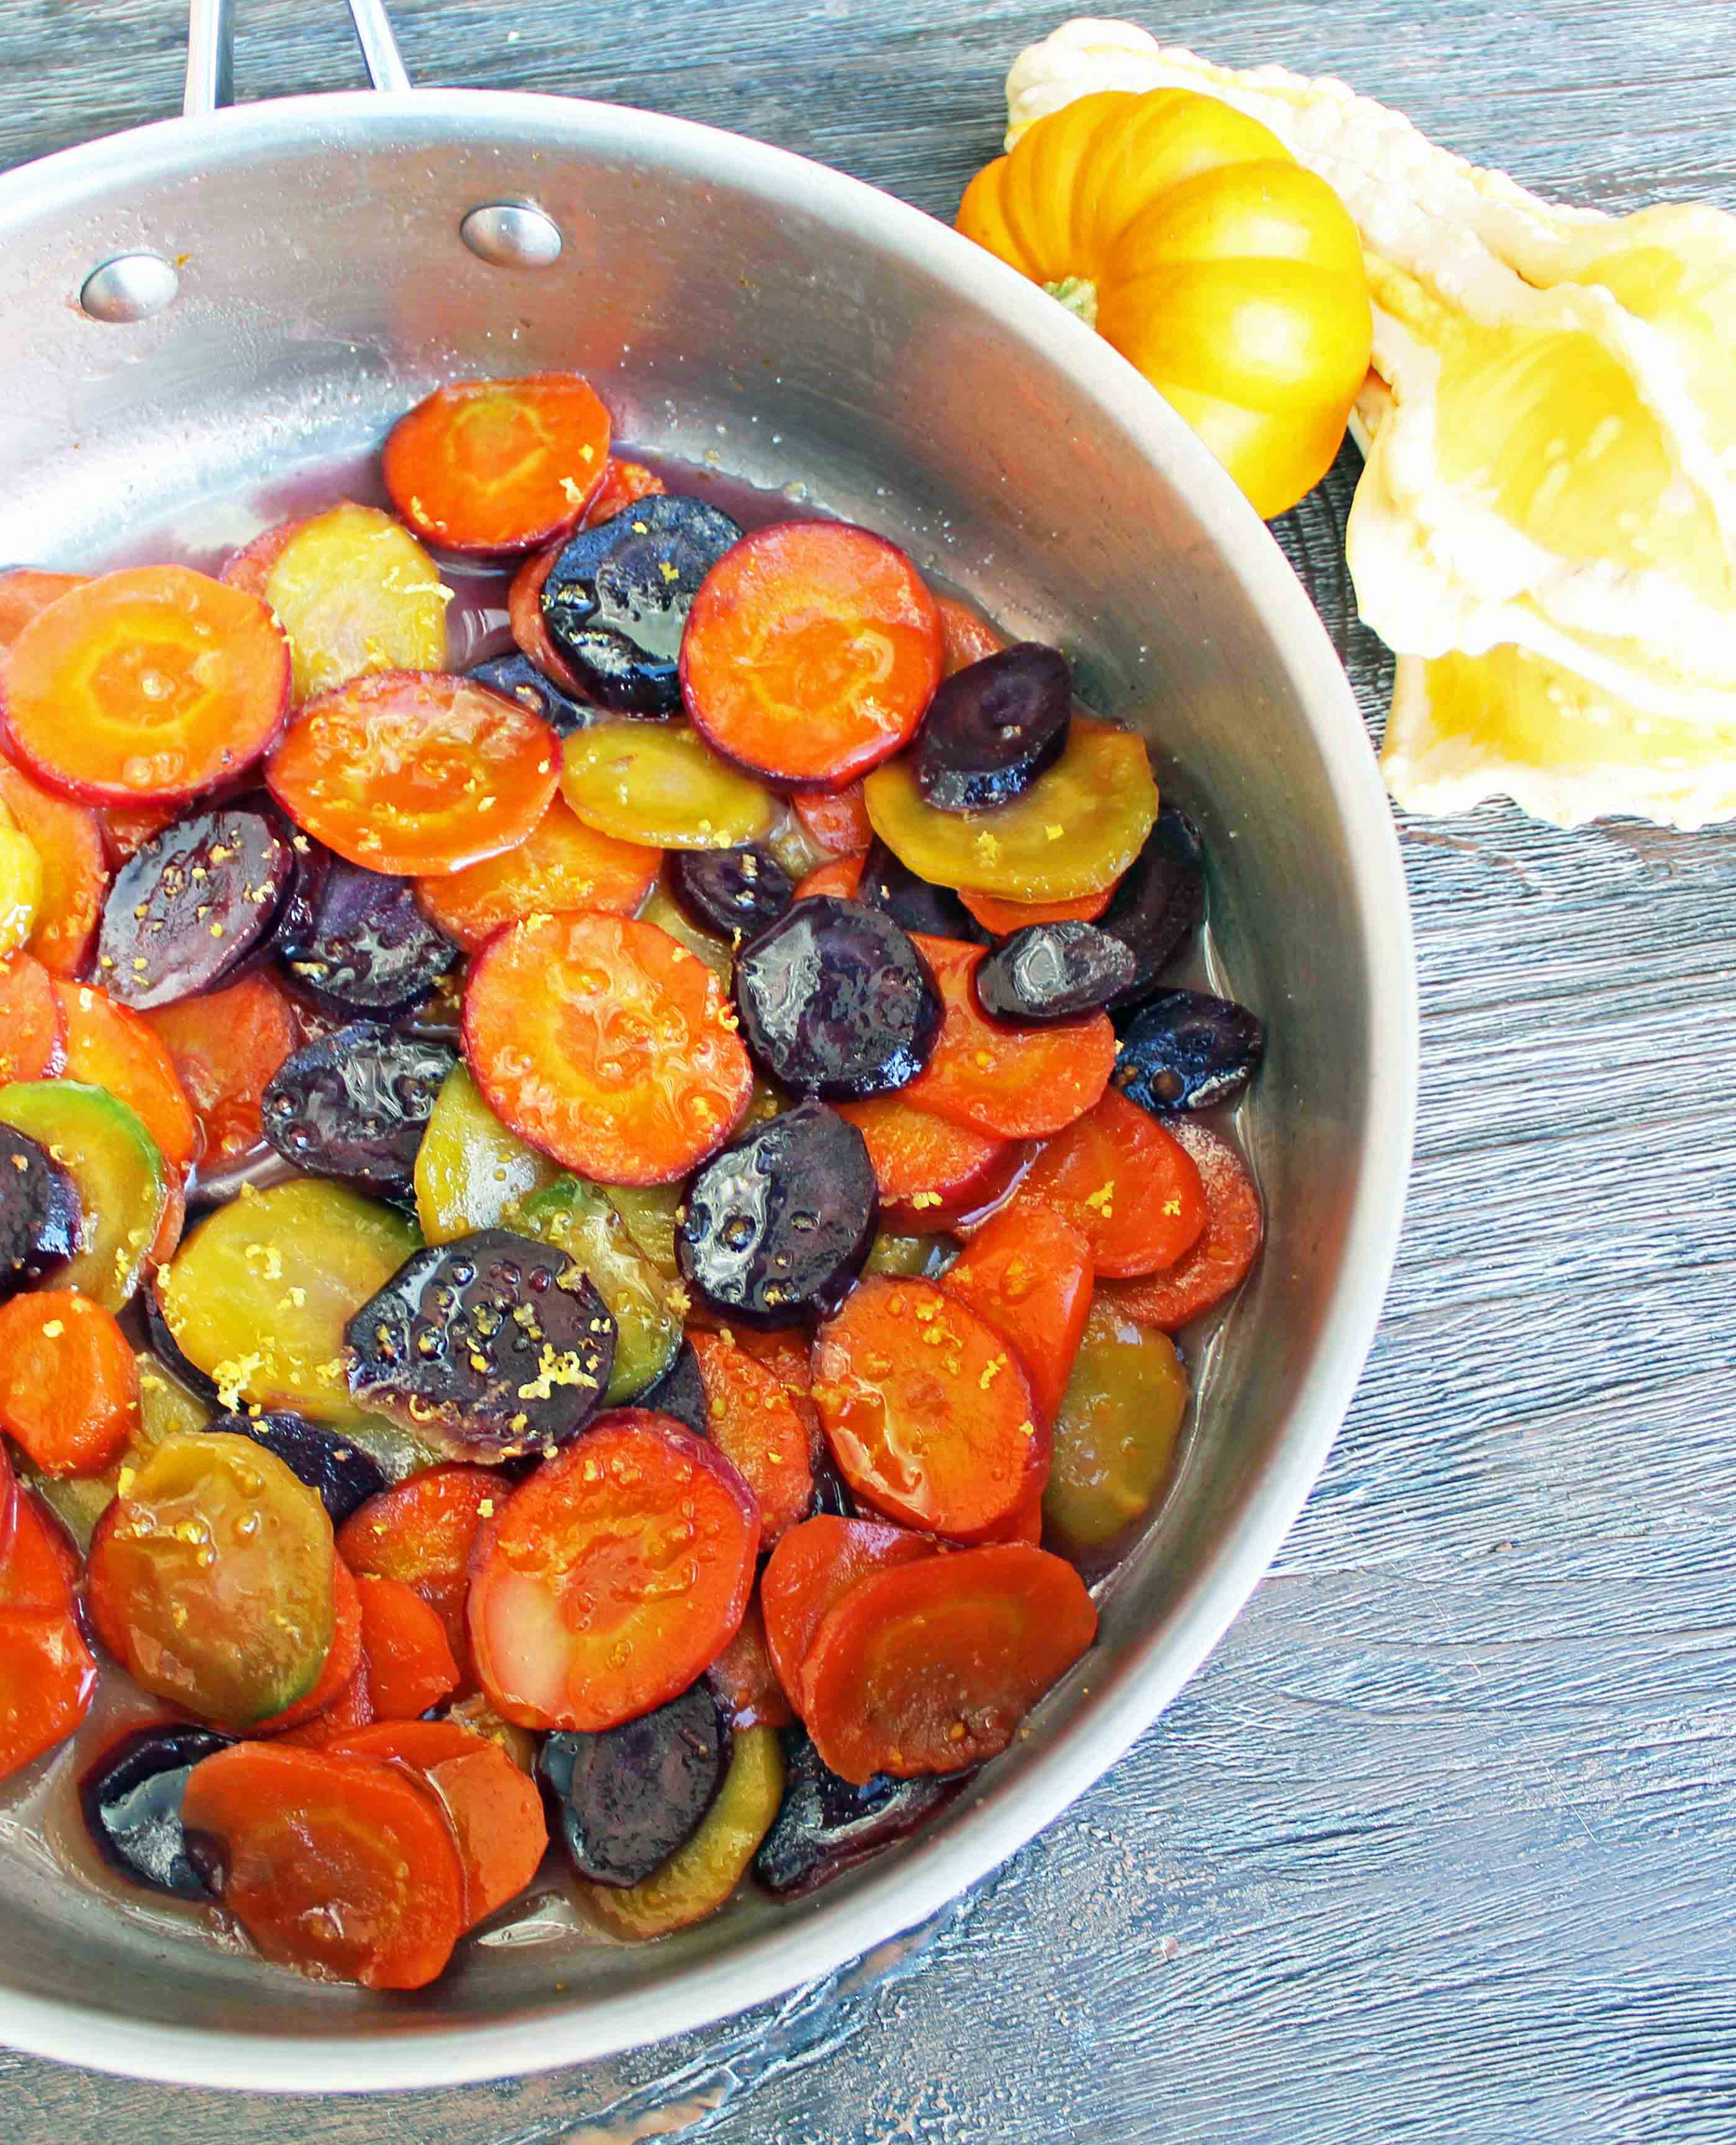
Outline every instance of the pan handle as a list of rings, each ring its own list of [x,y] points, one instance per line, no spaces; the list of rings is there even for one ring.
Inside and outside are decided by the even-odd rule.
[[[188,47],[183,107],[186,116],[201,116],[233,102],[234,0],[191,0]],[[347,0],[371,83],[376,90],[403,91],[411,87],[382,0]]]

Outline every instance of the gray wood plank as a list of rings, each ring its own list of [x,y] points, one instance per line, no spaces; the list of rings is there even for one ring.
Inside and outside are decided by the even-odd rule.
[[[619,2145],[658,2135],[757,2145],[1258,2140],[1706,2140],[1736,2138],[1736,1999],[1731,1967],[1736,1751],[1736,834],[1677,837],[1624,824],[1564,835],[1498,810],[1404,829],[1425,1006],[1423,1114],[1407,1237],[1375,1354],[1331,1466],[1274,1572],[1205,1671],[1123,1764],[995,1880],[885,1956],[721,2030],[550,2078],[372,2103],[237,2104],[0,2055],[0,2133],[20,2139],[173,2138],[188,2145],[291,2145],[314,2131],[342,2145]],[[737,127],[844,167],[943,216],[998,137],[1000,79],[1012,53],[1065,13],[1003,0],[795,0],[783,8],[399,0],[405,54],[419,80],[538,88],[629,101]],[[1218,58],[1341,73],[1464,152],[1564,196],[1614,209],[1702,195],[1736,208],[1736,37],[1727,0],[1204,0],[1151,25]],[[0,162],[161,115],[179,97],[180,9],[169,0],[14,0],[0,18]],[[356,79],[341,9],[297,0],[241,0],[243,92],[275,95]],[[1351,458],[1286,530],[1376,726],[1389,673],[1350,615],[1336,545],[1354,470]]]

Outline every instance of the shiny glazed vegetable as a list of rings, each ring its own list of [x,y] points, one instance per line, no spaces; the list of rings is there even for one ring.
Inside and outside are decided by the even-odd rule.
[[[1165,984],[1205,915],[1204,848],[1137,733],[1079,709],[1059,649],[1002,638],[876,530],[712,508],[708,491],[609,456],[608,414],[581,380],[552,375],[443,387],[400,423],[386,452],[392,514],[340,498],[261,532],[207,577],[174,566],[99,578],[0,573],[6,731],[0,759],[0,1779],[37,1764],[78,1730],[102,1674],[116,1729],[76,1754],[86,1826],[117,1879],[196,1902],[268,1960],[371,1989],[423,1988],[472,1931],[567,1881],[584,1919],[614,1939],[651,1939],[719,1911],[752,1868],[776,1897],[798,1895],[918,1826],[1007,1740],[1094,1633],[1086,1590],[1163,1490],[1186,1380],[1163,1332],[1232,1287],[1259,1246],[1260,1203],[1236,1150],[1202,1117],[1254,1072],[1248,1015]],[[441,580],[466,550],[450,674]]]

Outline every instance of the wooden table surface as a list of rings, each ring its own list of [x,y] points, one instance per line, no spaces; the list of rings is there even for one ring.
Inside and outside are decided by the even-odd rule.
[[[652,2136],[749,2145],[1265,2140],[1696,2140],[1736,2136],[1736,829],[1683,837],[1624,822],[1562,834],[1504,809],[1403,828],[1423,980],[1423,1109],[1408,1228],[1379,1342],[1332,1461],[1276,1566],[1206,1668],[1122,1765],[1004,1870],[907,1944],[730,2026],[596,2066],[491,2087],[313,2107],[160,2089],[0,2054],[0,2138],[175,2145],[629,2145]],[[599,0],[396,0],[405,57],[419,81],[560,91],[633,102],[740,129],[843,167],[943,216],[997,142],[1005,67],[1067,12],[1006,0],[712,0],[704,7]],[[1146,22],[1216,59],[1341,74],[1462,152],[1564,197],[1619,211],[1659,197],[1736,204],[1736,17],[1725,0],[1202,0]],[[182,11],[174,0],[11,0],[0,17],[0,164],[162,115],[178,102]],[[240,0],[241,93],[262,97],[354,81],[356,64],[337,0]],[[1355,456],[1286,530],[1376,724],[1390,670],[1350,616],[1337,545]]]

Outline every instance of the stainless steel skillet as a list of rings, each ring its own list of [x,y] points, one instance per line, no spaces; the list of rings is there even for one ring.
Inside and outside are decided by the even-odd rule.
[[[1198,1665],[1266,1568],[1325,1458],[1366,1353],[1392,1260],[1408,1163],[1416,1074],[1415,1002],[1404,887],[1389,815],[1348,686],[1306,599],[1252,513],[1177,419],[1108,347],[1003,268],[918,212],[835,173],[761,145],[635,111],[538,97],[410,89],[377,5],[354,5],[377,91],[227,109],[227,0],[198,0],[185,117],[70,151],[0,179],[0,559],[76,566],[156,524],[205,543],[249,534],[260,485],[357,453],[440,378],[571,365],[592,376],[624,437],[783,486],[885,531],[1017,629],[1071,649],[1088,698],[1144,726],[1209,825],[1216,932],[1239,990],[1270,1017],[1273,1048],[1246,1125],[1272,1217],[1268,1251],[1214,1356],[1203,1417],[1164,1511],[1107,1599],[1101,1645],[1017,1746],[921,1840],[792,1909],[745,1896],[718,1921],[639,1952],[530,1942],[484,1947],[425,1998],[390,2000],[320,1988],[113,1911],[0,1828],[0,2040],[69,2061],[190,2083],[289,2092],[431,2084],[567,2063],[720,2018],[823,1971],[924,1916],[1011,1854],[1117,1758]]]

